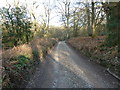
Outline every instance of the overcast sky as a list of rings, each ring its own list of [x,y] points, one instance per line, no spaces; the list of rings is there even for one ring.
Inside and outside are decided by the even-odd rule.
[[[45,14],[44,10],[45,12],[44,8],[44,4],[42,3],[47,3],[49,0],[4,0],[0,0],[0,7],[3,7],[7,5],[8,2],[11,6],[12,5],[14,4],[14,1],[17,2],[17,1],[21,2],[19,3],[23,5],[27,4],[28,5],[28,9],[30,9],[28,10],[35,9],[33,10],[36,15],[37,18],[40,18],[40,15],[44,15]],[[57,2],[57,0],[50,0],[50,8],[51,6],[51,10],[52,9],[50,14],[50,18],[52,18],[50,21],[50,25],[59,26],[61,25],[60,18],[61,17],[57,15],[59,15],[59,13],[56,13],[56,10],[54,6],[57,5],[58,5]],[[33,2],[35,2],[36,1],[36,6],[39,5],[38,8],[33,8]],[[72,1],[74,0],[70,0]]]
[[[35,9],[33,10],[37,18],[40,20],[40,15],[44,15],[45,14],[44,10],[45,12],[44,8],[44,4],[42,3],[48,3],[46,2],[50,1],[50,5],[52,10],[51,9],[50,18],[52,18],[50,21],[50,25],[59,26],[61,25],[60,19],[60,14],[55,11],[59,11],[55,9],[57,8],[54,7],[55,5],[59,7],[62,7],[60,6],[59,5],[59,4],[57,0],[4,0],[0,0],[0,7],[6,6],[7,2],[6,4],[6,1],[10,4],[13,5],[13,2],[16,1],[17,3],[17,1],[21,2],[19,3],[23,5],[27,4],[28,5],[28,9],[30,10]],[[77,2],[81,2],[79,1],[83,2],[87,0],[69,0],[67,1],[71,1],[71,6],[70,6],[72,10],[73,6],[73,3]],[[38,8],[33,8],[33,2],[35,2],[36,1],[36,6],[39,5]],[[106,0],[109,1],[117,1],[115,0]],[[103,0],[97,0],[100,1],[105,1]],[[60,0],[58,1],[62,1],[64,0]],[[90,1],[92,0],[88,0],[86,1]],[[65,7],[63,6],[62,6],[63,8]],[[120,0],[116,0],[119,1],[120,1]],[[59,16],[57,16],[58,14]]]

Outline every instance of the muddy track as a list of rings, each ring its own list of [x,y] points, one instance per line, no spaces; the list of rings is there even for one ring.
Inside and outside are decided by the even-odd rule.
[[[37,67],[35,74],[31,77],[31,79],[26,87],[27,88],[116,88],[120,87],[118,85],[120,82],[115,78],[107,72],[105,70],[103,67],[93,62],[77,53],[76,51],[72,49],[63,41],[61,43],[60,41],[52,51],[50,54],[46,55],[46,56],[45,60],[43,64]]]

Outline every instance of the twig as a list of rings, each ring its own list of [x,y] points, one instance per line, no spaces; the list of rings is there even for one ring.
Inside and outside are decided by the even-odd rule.
[[[117,79],[120,80],[120,78],[115,74],[110,71],[108,67],[107,70],[107,71]]]

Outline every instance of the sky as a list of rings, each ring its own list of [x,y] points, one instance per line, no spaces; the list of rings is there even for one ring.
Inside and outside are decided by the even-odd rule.
[[[2,7],[6,6],[7,3],[11,4],[12,6],[14,1],[16,1],[14,2],[20,1],[20,4],[24,5],[27,4],[28,6],[29,11],[32,11],[33,10],[39,22],[41,22],[41,17],[39,16],[44,16],[45,13],[44,10],[45,12],[44,8],[44,4],[42,3],[46,3],[50,1],[51,10],[50,17],[51,18],[53,19],[50,19],[50,25],[55,26],[60,26],[62,22],[60,22],[60,17],[61,19],[60,14],[61,13],[56,12],[56,8],[53,6],[57,5],[55,6],[60,6],[61,7],[58,2],[57,0],[4,0],[0,0],[0,7]],[[73,8],[73,3],[77,2],[92,1],[90,0],[67,0],[71,2],[71,6],[69,7]],[[35,6],[39,6],[37,8],[33,7],[33,2],[36,2]],[[120,0],[106,0],[109,1],[120,1]],[[64,0],[60,0],[58,1],[62,1]],[[64,8],[63,4],[62,7]],[[102,0],[103,2],[105,0]],[[96,1],[101,1],[99,0]]]
[[[41,17],[43,14],[43,17],[45,13],[44,10],[45,12],[44,8],[44,4],[42,3],[47,3],[49,0],[0,0],[0,7],[5,7],[8,2],[10,5],[13,5],[13,2],[16,1],[14,2],[20,1],[20,4],[24,5],[27,4],[28,5],[28,9],[30,10],[34,10],[33,11],[38,19],[40,19],[40,15]],[[60,18],[58,15],[57,17],[58,13],[56,13],[56,9],[55,11],[54,7],[56,3],[56,0],[50,0],[50,4],[50,5],[52,9],[50,14],[50,18],[52,18],[50,21],[50,25],[59,26],[61,25]],[[35,6],[39,5],[37,8],[33,7],[33,2],[35,2],[36,1],[36,2]],[[42,20],[38,20],[39,22]]]
[[[0,7],[5,7],[7,4],[8,3],[11,5],[15,4],[14,3],[14,1],[17,2],[17,1],[21,2],[19,3],[23,5],[27,4],[28,6],[29,11],[32,11],[33,10],[35,14],[38,19],[39,23],[41,21],[40,18],[40,16],[44,16],[45,12],[44,8],[44,4],[42,3],[48,3],[49,1],[49,0],[4,0],[0,0]],[[50,25],[55,26],[60,26],[62,22],[60,22],[60,16],[57,16],[61,14],[57,13],[56,14],[56,9],[53,7],[56,5],[58,5],[58,1],[56,0],[50,0],[50,4],[50,6],[52,9],[50,15],[50,19],[51,17],[50,21]],[[37,8],[33,7],[33,2],[36,2],[35,6],[39,5]],[[71,2],[73,1],[75,0],[71,0]]]

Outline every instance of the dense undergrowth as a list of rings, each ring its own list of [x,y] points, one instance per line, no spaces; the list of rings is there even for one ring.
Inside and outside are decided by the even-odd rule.
[[[2,70],[3,68],[2,73],[2,84],[3,88],[10,88],[21,87],[19,86],[23,83],[21,82],[27,82],[27,80],[29,80],[28,74],[30,74],[34,73],[35,65],[39,65],[38,64],[43,62],[44,60],[43,58],[44,56],[47,52],[49,50],[54,46],[57,41],[58,40],[51,38],[53,39],[43,38],[39,38],[41,39],[36,39],[32,40],[29,44],[25,44],[15,47],[14,48],[3,51],[2,52],[2,63],[3,61]]]
[[[111,47],[107,47],[104,45],[105,37],[103,36],[99,36],[95,38],[87,37],[80,37],[69,39],[67,42],[73,47],[80,51],[80,53],[90,58],[90,60],[94,61],[106,67],[107,68],[108,68],[113,72],[119,76],[120,76],[120,68],[119,70],[120,66],[120,60],[119,62],[117,55],[118,57],[118,48],[117,46]]]

